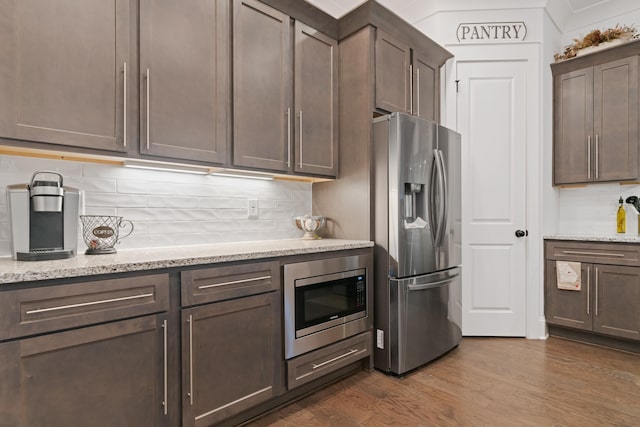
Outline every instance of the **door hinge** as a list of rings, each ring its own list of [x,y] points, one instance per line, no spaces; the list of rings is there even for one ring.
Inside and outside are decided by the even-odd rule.
[[[459,92],[459,84],[460,80],[455,80],[456,88],[456,92]]]

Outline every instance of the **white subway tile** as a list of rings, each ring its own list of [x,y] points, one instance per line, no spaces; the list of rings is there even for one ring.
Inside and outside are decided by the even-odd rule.
[[[230,198],[208,197],[202,197],[197,199],[198,201],[198,208],[207,209],[247,209],[248,198]],[[260,208],[262,208],[263,203],[260,203]]]
[[[85,204],[85,207],[99,207],[122,206],[126,206],[130,208],[139,207],[147,207],[147,200],[146,196],[140,195],[121,194],[115,193],[105,193],[85,192],[84,200]]]
[[[12,256],[11,249],[11,243],[7,240],[0,240],[0,257],[7,257]]]
[[[84,177],[78,185],[80,189],[86,192],[114,193],[117,191],[116,182],[118,182],[114,179],[108,179],[89,177]]]
[[[133,234],[122,241],[118,248],[141,248],[161,246],[187,245],[270,239],[297,238],[303,234],[293,223],[292,217],[311,212],[311,184],[285,181],[264,181],[191,175],[158,171],[127,169],[119,166],[6,156],[0,156],[0,187],[18,183],[27,183],[35,170],[59,170],[65,177],[65,185],[79,188],[82,192],[81,213],[88,215],[106,215],[121,216],[134,222],[135,228]],[[9,256],[8,225],[3,225],[0,215],[0,256]],[[259,220],[247,219],[247,199],[257,199],[259,204]],[[79,251],[86,249],[79,224],[78,237]],[[0,209],[6,205],[6,195],[0,191]]]
[[[114,216],[118,216],[118,213],[117,208],[113,207],[92,207],[90,206],[85,208],[85,215],[91,215]]]
[[[181,209],[192,208],[197,208],[200,202],[200,198],[196,197],[186,197],[171,195],[173,196],[160,196],[154,195],[152,196],[147,196],[147,206],[151,208],[177,208]]]
[[[62,174],[64,178],[71,177],[82,177],[82,171],[80,163],[70,161],[50,159],[27,157],[0,155],[0,169],[3,174],[9,174],[13,176],[16,181],[11,183],[26,183],[30,182],[32,175],[36,172],[49,170],[56,171]]]
[[[9,222],[8,222],[2,221],[4,222],[0,222],[0,240],[9,240],[10,236],[10,226]]]

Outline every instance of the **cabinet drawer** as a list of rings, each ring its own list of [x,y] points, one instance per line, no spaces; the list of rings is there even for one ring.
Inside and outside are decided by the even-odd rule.
[[[314,380],[322,376],[366,357],[370,355],[372,350],[372,335],[370,331],[362,334],[358,335],[287,361],[287,386],[289,390]]]
[[[619,265],[626,265],[637,266],[640,261],[640,245],[607,243],[560,241],[547,241],[545,245],[545,258],[553,260],[573,261]]]
[[[230,299],[262,293],[280,289],[280,281],[279,264],[275,261],[271,262],[252,263],[192,270],[181,272],[181,296],[182,306],[187,306]]]
[[[54,331],[165,311],[169,309],[169,279],[168,274],[151,275],[58,285],[10,291],[0,293],[0,340],[8,339]]]

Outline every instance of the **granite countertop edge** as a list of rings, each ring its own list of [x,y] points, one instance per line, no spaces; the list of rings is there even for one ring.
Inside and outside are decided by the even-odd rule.
[[[640,243],[640,235],[630,234],[550,234],[542,236],[546,240],[556,240],[579,241],[603,242],[620,243]]]
[[[286,239],[281,240],[175,247],[135,249],[121,250],[115,254],[90,256],[81,254],[69,259],[48,261],[14,261],[9,257],[0,258],[0,285],[5,284],[87,276],[193,266],[237,261],[254,260],[373,247],[375,242],[360,240],[324,239],[316,240]]]

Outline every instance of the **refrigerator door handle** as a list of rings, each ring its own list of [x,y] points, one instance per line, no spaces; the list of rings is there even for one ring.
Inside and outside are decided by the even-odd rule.
[[[441,187],[439,187],[441,191],[441,195],[440,199],[442,204],[441,215],[439,222],[438,220],[439,230],[439,238],[435,240],[438,247],[442,245],[447,226],[447,222],[449,206],[448,199],[448,192],[446,176],[446,168],[445,164],[442,150],[437,150],[437,153],[439,161],[439,167]]]
[[[417,291],[426,290],[428,289],[440,287],[451,282],[455,277],[449,277],[447,279],[431,283],[426,284],[414,285],[408,285],[407,288],[408,291]]]
[[[429,194],[429,203],[428,210],[430,226],[431,232],[435,242],[437,242],[437,231],[439,228],[437,221],[438,219],[436,216],[436,187],[435,182],[438,177],[437,173],[438,169],[438,156],[437,151],[435,148],[433,151],[433,160],[432,164],[430,181]]]
[[[446,223],[446,212],[448,208],[446,199],[447,195],[446,190],[446,182],[442,152],[441,150],[434,149],[435,165],[436,166],[432,171],[432,183],[433,181],[433,176],[435,173],[438,183],[437,187],[439,198],[439,205],[437,206],[438,216],[434,222],[434,217],[433,208],[436,207],[436,194],[432,186],[431,201],[432,226],[436,226],[435,238],[434,243],[436,247],[441,245],[443,240]]]

